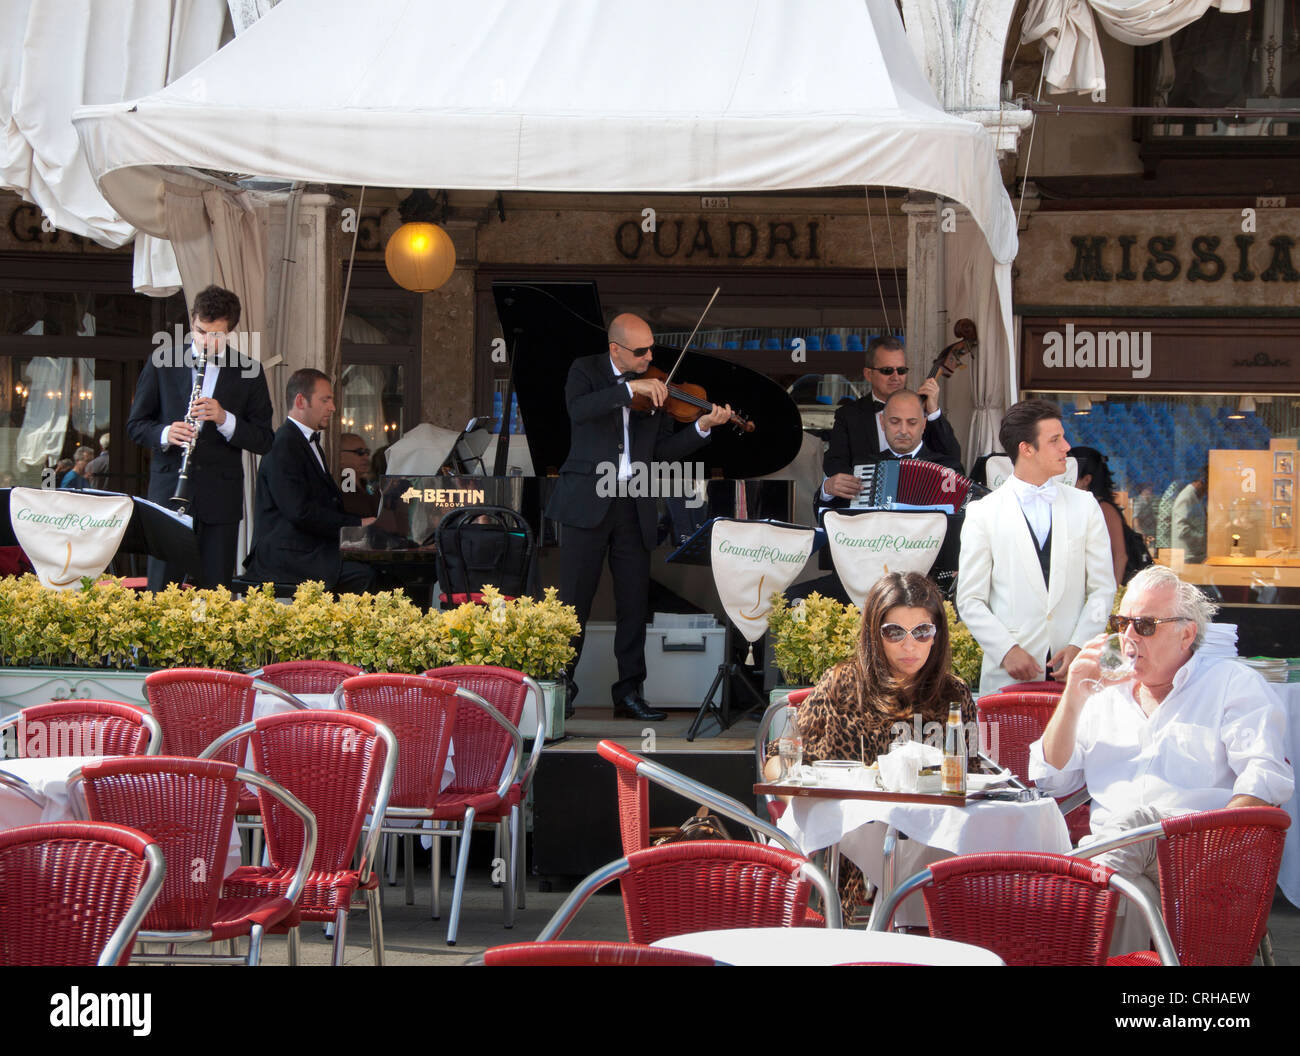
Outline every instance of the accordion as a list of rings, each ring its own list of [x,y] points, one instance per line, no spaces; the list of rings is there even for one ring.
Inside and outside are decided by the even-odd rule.
[[[908,510],[937,511],[952,515],[963,509],[970,495],[973,485],[970,479],[950,469],[934,463],[909,458],[900,460],[890,459],[856,466],[854,472],[862,482],[862,489],[856,498],[850,501],[849,509],[880,510]]]

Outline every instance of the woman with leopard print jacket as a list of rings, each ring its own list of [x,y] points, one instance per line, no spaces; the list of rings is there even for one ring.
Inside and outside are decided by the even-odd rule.
[[[939,738],[951,703],[960,703],[964,722],[975,722],[975,707],[967,685],[952,673],[949,633],[942,597],[934,583],[918,573],[891,573],[879,579],[865,598],[859,648],[854,656],[828,670],[798,710],[798,723],[803,743],[803,761],[859,759],[869,766],[901,736],[913,736],[930,722],[939,723]],[[865,898],[865,884],[857,867],[842,862],[840,892],[846,923]],[[780,761],[773,758],[767,770],[778,771]],[[769,746],[769,756],[775,756],[776,741]]]

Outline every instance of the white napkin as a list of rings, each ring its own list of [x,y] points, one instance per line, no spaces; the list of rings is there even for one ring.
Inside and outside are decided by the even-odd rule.
[[[913,740],[896,746],[887,754],[877,758],[881,784],[887,791],[916,792],[918,787],[918,778],[920,767],[942,765],[943,753],[941,749],[918,740]]]

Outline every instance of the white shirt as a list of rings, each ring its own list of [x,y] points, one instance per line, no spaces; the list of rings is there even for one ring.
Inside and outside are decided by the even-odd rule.
[[[1086,701],[1080,716],[1075,746],[1064,767],[1058,770],[1045,763],[1041,739],[1030,746],[1029,777],[1046,793],[1058,797],[1086,784],[1093,798],[1091,824],[1094,833],[1105,831],[1112,819],[1121,819],[1139,807],[1152,806],[1168,814],[1224,808],[1233,796],[1250,795],[1270,804],[1286,804],[1294,791],[1294,773],[1285,753],[1287,716],[1282,704],[1257,672],[1229,658],[1193,654],[1174,677],[1172,690],[1148,718],[1132,695],[1132,681],[1106,687]]]
[[[204,380],[200,395],[204,398],[211,398],[214,393],[220,368],[213,361],[204,373]],[[226,418],[222,424],[213,423],[219,434],[228,441],[232,439],[236,426],[236,416],[226,409]],[[165,448],[170,445],[169,433],[170,424],[163,428],[160,435],[160,447]],[[191,367],[191,392],[197,375],[197,367]],[[186,353],[187,358],[192,357],[192,346],[188,346]],[[185,411],[188,415],[188,406]]]
[[[316,459],[322,470],[328,475],[328,470],[324,463],[320,452],[317,448],[311,441],[311,437],[315,431],[309,428],[290,414],[287,420],[291,421],[299,430],[307,441],[308,445]]]
[[[630,480],[633,475],[630,459],[630,438],[629,431],[630,407],[625,405],[622,409],[623,431],[623,440],[617,480]],[[611,355],[610,360],[612,373],[617,378],[623,374]],[[707,437],[711,431],[701,428],[697,420],[695,427],[698,434],[702,437]],[[624,381],[630,397],[634,395],[629,381]]]
[[[1013,474],[1007,481],[1013,492],[1037,540],[1039,547],[1043,546],[1051,529],[1051,517],[1052,503],[1055,497],[1055,489],[1061,486],[1057,481],[1049,480],[1044,486],[1035,486]]]

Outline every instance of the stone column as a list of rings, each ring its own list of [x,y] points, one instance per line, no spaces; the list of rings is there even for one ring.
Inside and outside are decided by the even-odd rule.
[[[943,201],[934,195],[924,192],[910,192],[901,208],[908,218],[906,335],[907,361],[910,369],[909,388],[916,388],[921,382],[920,373],[926,369],[938,348],[947,343],[942,337],[947,331],[941,226]]]

